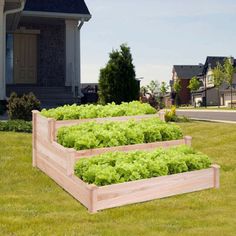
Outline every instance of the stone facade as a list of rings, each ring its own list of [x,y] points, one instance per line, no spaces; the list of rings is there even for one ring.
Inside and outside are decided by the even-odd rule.
[[[38,36],[38,61],[37,80],[37,84],[41,86],[45,86],[49,87],[54,86],[65,86],[65,69],[66,71],[65,64],[66,66],[65,57],[65,23],[55,24],[20,23],[19,27],[24,27],[27,29],[31,29],[40,30],[40,34]]]

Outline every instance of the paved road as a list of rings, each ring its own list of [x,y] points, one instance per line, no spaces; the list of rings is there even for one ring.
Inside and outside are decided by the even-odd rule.
[[[194,111],[182,110],[177,110],[177,115],[183,115],[187,117],[192,118],[206,120],[225,121],[232,122],[236,122],[236,111],[204,111],[198,110]]]

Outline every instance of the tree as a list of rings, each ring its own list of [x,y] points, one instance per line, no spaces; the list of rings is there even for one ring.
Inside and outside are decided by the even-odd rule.
[[[143,102],[147,102],[152,106],[156,108],[158,107],[160,92],[160,86],[158,81],[156,81],[152,80],[147,86],[142,86],[140,90],[141,98],[141,99]]]
[[[182,88],[181,84],[180,83],[180,79],[176,79],[178,80],[175,80],[173,87],[174,92],[176,93],[175,100],[175,104],[177,107],[179,100],[179,94]]]
[[[213,74],[213,81],[214,85],[217,89],[218,93],[218,107],[220,107],[220,87],[222,84],[224,80],[225,75],[224,74],[224,69],[222,65],[218,62],[217,63],[216,67],[212,70]]]
[[[113,50],[109,55],[109,60],[105,67],[100,70],[99,83],[99,99],[102,104],[113,102],[119,104],[122,102],[128,102],[139,99],[139,82],[135,78],[135,68],[133,64],[133,61],[130,49],[125,43],[120,46],[120,50]]]
[[[224,75],[226,83],[230,86],[231,94],[231,109],[233,106],[233,82],[235,70],[232,61],[231,63],[231,58],[227,58],[224,62],[224,67],[223,65],[224,71]]]
[[[191,78],[188,88],[189,88],[191,92],[193,97],[194,107],[196,107],[194,92],[196,92],[200,87],[200,83],[199,79],[195,76]]]
[[[164,97],[166,94],[169,88],[169,85],[165,84],[167,83],[163,81],[161,82],[160,91],[160,108],[161,108],[165,107],[164,98]]]
[[[140,94],[142,97],[146,96],[146,95],[148,92],[148,90],[146,86],[142,86],[140,89]]]
[[[147,84],[147,88],[150,95],[154,97],[158,97],[160,90],[160,85],[158,81],[156,81],[152,80],[148,86]]]
[[[162,96],[164,96],[167,92],[169,88],[169,85],[165,84],[167,83],[163,81],[161,84],[160,91]]]

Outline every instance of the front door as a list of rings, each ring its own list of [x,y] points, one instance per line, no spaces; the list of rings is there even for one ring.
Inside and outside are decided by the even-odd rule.
[[[14,56],[14,83],[17,84],[35,84],[37,81],[37,35],[35,34],[22,34],[18,33],[20,34],[14,34],[14,52],[13,50]]]

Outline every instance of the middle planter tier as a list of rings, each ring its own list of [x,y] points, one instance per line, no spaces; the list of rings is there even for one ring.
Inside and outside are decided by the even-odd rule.
[[[109,121],[102,123],[92,122],[88,122],[68,127],[62,127],[57,130],[57,142],[63,146],[69,148],[73,148],[77,150],[77,151],[82,150],[101,148],[122,146],[129,145],[149,143],[182,139],[183,135],[180,127],[175,124],[169,123],[164,122],[157,118],[153,118],[149,119],[145,119],[138,121],[133,120],[129,120],[124,122],[119,122]]]

